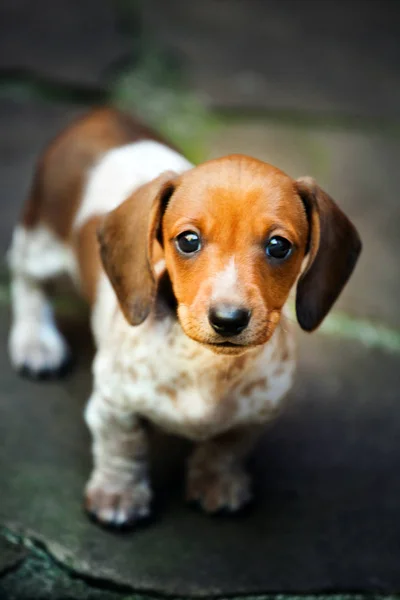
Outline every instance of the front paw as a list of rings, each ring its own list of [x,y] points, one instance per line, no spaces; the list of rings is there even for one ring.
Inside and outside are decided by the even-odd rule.
[[[122,529],[130,527],[139,521],[146,519],[150,516],[151,490],[148,480],[142,480],[134,483],[119,486],[108,484],[88,483],[85,492],[85,508],[90,517],[99,523],[107,527]]]
[[[187,500],[198,503],[204,511],[208,513],[227,512],[235,512],[239,510],[249,503],[252,497],[250,487],[250,476],[240,467],[239,466],[219,470],[207,468],[203,469],[197,468],[189,471],[187,487]]]
[[[23,375],[33,379],[44,379],[61,376],[68,372],[71,362],[71,355],[68,347],[63,337],[53,325],[45,324],[46,325],[35,326],[29,323],[22,322],[14,325],[11,331],[9,339],[9,351],[11,362],[14,368]]]

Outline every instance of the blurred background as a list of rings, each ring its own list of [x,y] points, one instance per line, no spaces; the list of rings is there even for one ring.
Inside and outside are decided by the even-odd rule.
[[[0,582],[7,594],[39,566],[54,564],[46,553],[26,562],[26,549],[15,531],[32,531],[62,563],[67,556],[74,570],[135,588],[179,594],[248,593],[278,591],[391,591],[400,587],[400,576],[396,561],[400,508],[386,499],[398,497],[399,450],[398,377],[400,346],[399,274],[400,240],[399,162],[400,158],[400,1],[394,0],[51,0],[0,0],[0,331],[2,338],[0,388],[0,477],[5,491],[0,516],[7,532],[0,547],[15,571]],[[77,507],[88,463],[88,441],[79,417],[90,385],[89,362],[82,363],[69,383],[31,386],[10,372],[5,348],[8,324],[9,292],[4,257],[40,151],[59,130],[94,105],[110,104],[135,114],[161,132],[195,162],[236,152],[267,160],[292,176],[313,175],[357,225],[364,243],[363,254],[352,279],[319,334],[311,338],[300,336],[300,366],[297,386],[286,417],[279,421],[255,467],[262,479],[273,455],[287,457],[273,464],[280,483],[268,477],[261,486],[260,498],[271,498],[272,514],[287,532],[285,540],[271,524],[271,506],[261,502],[254,516],[235,525],[212,525],[171,507],[168,524],[127,542],[110,541],[87,525]],[[168,554],[165,539],[175,552],[163,567],[151,565],[150,553]],[[240,561],[243,544],[255,549],[245,570]],[[57,571],[62,595],[72,582]],[[192,526],[201,540],[197,549],[189,545]],[[183,561],[181,552],[187,554],[181,571],[174,572],[174,556]],[[108,543],[114,544],[115,563],[110,566],[107,555]],[[127,547],[139,562],[135,569],[125,556]],[[56,491],[55,477],[61,472],[65,487]],[[59,597],[50,584],[43,598]],[[46,433],[37,448],[37,429]],[[82,346],[83,333],[75,335],[76,346]],[[205,559],[211,547],[214,567]],[[33,406],[36,396],[47,403]],[[23,560],[28,572],[21,576]],[[276,508],[285,505],[284,515]]]

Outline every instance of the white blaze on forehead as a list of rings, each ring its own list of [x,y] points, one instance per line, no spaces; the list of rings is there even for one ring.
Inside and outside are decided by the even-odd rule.
[[[212,300],[226,299],[230,299],[234,296],[239,296],[239,279],[234,257],[231,257],[226,267],[215,276],[212,288]]]

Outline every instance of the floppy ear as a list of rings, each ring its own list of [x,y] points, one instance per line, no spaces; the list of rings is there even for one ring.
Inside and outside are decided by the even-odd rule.
[[[152,248],[160,225],[163,208],[174,190],[173,180],[176,174],[168,170],[152,181],[142,186],[118,207],[106,215],[98,231],[102,263],[117,296],[122,311],[128,322],[132,325],[138,325],[144,321],[150,312],[156,291],[156,279],[152,264]]]
[[[301,327],[307,331],[311,331],[318,327],[329,311],[339,295],[353,271],[362,247],[357,230],[328,194],[323,191],[312,178],[304,177],[295,182],[296,188],[305,206],[309,223],[309,254],[307,266],[300,278],[297,286],[296,307],[297,318]]]

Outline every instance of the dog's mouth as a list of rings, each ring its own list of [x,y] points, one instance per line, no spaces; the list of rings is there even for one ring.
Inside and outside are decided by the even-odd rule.
[[[189,338],[217,354],[225,354],[230,355],[241,354],[253,348],[258,344],[248,340],[245,341],[238,336],[239,339],[233,341],[232,337],[230,340],[220,338],[219,340],[207,335],[199,335],[197,331],[193,333],[188,327],[187,329],[182,326],[185,333]]]
[[[237,354],[241,354],[248,350],[251,346],[247,344],[234,343],[227,341],[221,342],[210,342],[203,344],[214,352],[220,354],[227,354],[232,355]]]
[[[227,341],[223,341],[225,342],[218,342],[210,343],[210,345],[226,348],[235,348],[244,347],[244,345],[243,344],[239,344]]]

